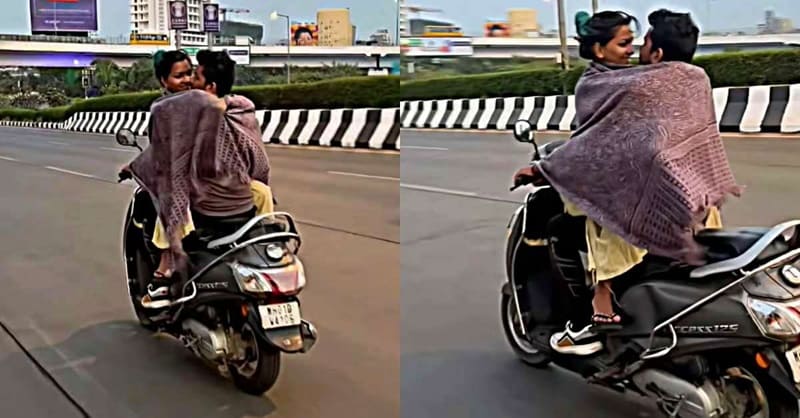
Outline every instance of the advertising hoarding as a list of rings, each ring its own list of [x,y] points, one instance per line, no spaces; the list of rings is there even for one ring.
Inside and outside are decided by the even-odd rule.
[[[97,5],[97,0],[30,0],[30,9],[31,29],[33,34],[59,32],[94,32],[98,30]]]
[[[318,26],[313,23],[296,23],[291,25],[291,38],[292,46],[318,46],[319,35]]]
[[[470,38],[401,38],[400,50],[403,55],[413,57],[438,57],[461,56],[470,56],[474,53]]]
[[[188,12],[186,2],[185,0],[173,0],[169,2],[170,22],[170,30],[184,30],[188,29]]]
[[[206,4],[202,6],[203,12],[203,27],[205,32],[210,33],[216,33],[220,32],[220,27],[219,4]]]

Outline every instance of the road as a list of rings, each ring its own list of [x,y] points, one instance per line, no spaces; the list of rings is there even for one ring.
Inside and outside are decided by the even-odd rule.
[[[440,133],[402,130],[403,145],[401,160],[401,312],[401,393],[403,418],[480,417],[518,418],[583,416],[618,418],[658,416],[644,400],[633,395],[625,396],[585,383],[575,375],[552,367],[545,370],[530,369],[515,359],[503,336],[499,313],[499,289],[505,280],[502,254],[507,222],[526,192],[524,188],[508,193],[513,173],[530,161],[531,145],[517,143],[510,134],[468,133]],[[800,217],[800,183],[796,181],[800,167],[800,141],[772,138],[745,139],[726,138],[725,143],[737,180],[747,187],[746,194],[723,208],[724,223],[733,226],[775,224],[788,218]],[[560,136],[539,134],[540,144]]]
[[[136,325],[126,294],[120,242],[122,221],[133,186],[115,183],[117,169],[137,155],[130,149],[119,147],[111,136],[89,135],[30,129],[0,128],[0,220],[0,281],[0,320],[10,333],[0,331],[0,414],[5,418],[80,417],[83,409],[91,417],[189,417],[206,418],[271,417],[399,417],[399,155],[268,146],[273,169],[273,186],[280,208],[296,215],[304,242],[301,252],[310,282],[301,296],[304,316],[318,326],[320,339],[310,354],[286,357],[277,385],[262,398],[241,394],[231,382],[197,360],[170,337],[148,333]],[[47,373],[35,369],[38,362]]]

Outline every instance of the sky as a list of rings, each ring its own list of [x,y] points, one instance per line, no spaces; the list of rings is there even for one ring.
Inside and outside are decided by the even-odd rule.
[[[763,23],[765,10],[770,8],[776,12],[777,16],[792,19],[795,27],[800,27],[800,1],[795,0],[604,0],[599,0],[599,10],[622,10],[637,17],[641,24],[647,26],[647,15],[650,11],[663,7],[677,11],[689,11],[702,31],[722,31],[734,29],[754,28],[759,23]],[[513,8],[532,8],[538,11],[539,23],[546,31],[557,28],[556,0],[517,0],[469,1],[469,6],[464,8],[464,0],[407,0],[408,5],[442,9],[443,13],[425,13],[425,17],[442,17],[462,27],[466,35],[481,36],[484,23],[489,19],[506,20],[506,10]],[[566,5],[565,18],[569,33],[574,33],[574,15],[579,10],[591,11],[592,0],[564,0]]]
[[[285,20],[271,21],[268,16],[273,9],[290,16],[292,20],[311,22],[316,21],[316,10],[327,8],[350,8],[353,24],[357,26],[357,39],[367,40],[370,34],[381,28],[388,29],[390,34],[396,33],[397,21],[397,3],[393,0],[221,0],[217,1],[222,7],[250,9],[250,14],[231,14],[226,17],[230,20],[236,20],[263,24],[266,41],[274,41],[286,37]],[[130,8],[128,0],[98,0],[98,26],[100,36],[128,36],[130,29]],[[0,34],[30,34],[29,0],[2,0],[4,9],[0,17]]]

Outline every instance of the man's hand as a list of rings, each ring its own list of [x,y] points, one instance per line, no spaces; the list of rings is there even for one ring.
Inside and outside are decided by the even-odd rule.
[[[130,168],[129,164],[124,166],[120,169],[120,170],[118,174],[118,183],[119,183],[125,180],[132,179],[133,177]]]
[[[540,185],[544,184],[546,181],[539,171],[536,166],[528,166],[517,171],[513,178],[514,186],[510,190],[512,191],[521,186],[529,184]]]

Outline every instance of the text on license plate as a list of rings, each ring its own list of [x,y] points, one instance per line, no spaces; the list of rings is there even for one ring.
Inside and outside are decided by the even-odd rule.
[[[262,327],[265,329],[269,329],[299,325],[301,322],[301,316],[298,302],[287,302],[289,303],[284,303],[259,306],[259,311],[262,321]]]

